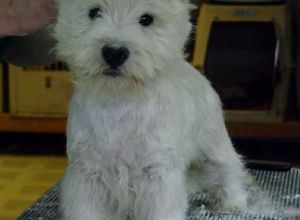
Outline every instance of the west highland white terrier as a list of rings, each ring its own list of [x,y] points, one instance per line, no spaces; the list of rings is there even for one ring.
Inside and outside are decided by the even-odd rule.
[[[190,194],[200,190],[206,193],[211,205],[222,210],[242,209],[246,207],[247,194],[245,188],[247,175],[240,157],[235,151],[226,130],[219,98],[207,79],[185,61],[183,49],[191,29],[189,18],[190,3],[186,0],[58,0],[59,16],[53,32],[58,42],[56,49],[59,58],[67,62],[71,70],[75,89],[70,106],[67,133],[67,151],[69,163],[62,185],[61,204],[65,220],[125,220],[130,211],[134,220],[184,220]]]

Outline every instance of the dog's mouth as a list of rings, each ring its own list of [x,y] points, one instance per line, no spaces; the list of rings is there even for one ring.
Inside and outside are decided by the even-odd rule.
[[[119,69],[114,69],[108,68],[110,69],[106,69],[103,71],[103,75],[114,78],[119,77],[123,74],[122,73]]]

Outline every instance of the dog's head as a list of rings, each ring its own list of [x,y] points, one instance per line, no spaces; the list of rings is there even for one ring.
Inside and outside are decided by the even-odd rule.
[[[191,28],[189,21],[189,5],[188,0],[59,0],[59,14],[56,25],[54,30],[54,34],[57,41],[56,51],[59,58],[67,62],[71,69],[75,83],[80,86],[94,89],[111,92],[116,91],[124,93],[127,90],[131,90],[137,85],[145,85],[150,80],[155,79],[165,63],[177,57],[183,58],[183,48]]]

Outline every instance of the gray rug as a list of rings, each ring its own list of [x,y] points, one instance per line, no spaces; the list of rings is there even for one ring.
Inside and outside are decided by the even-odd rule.
[[[187,215],[187,220],[256,220],[282,220],[286,219],[293,220],[300,220],[300,169],[292,169],[288,172],[253,170],[251,172],[256,178],[257,184],[260,188],[254,186],[250,190],[251,197],[256,198],[250,202],[253,208],[246,213],[228,213],[212,212],[206,209],[205,197],[201,195],[196,195],[192,198],[190,198],[190,206]],[[58,207],[58,203],[59,185],[55,186],[37,201],[38,202],[24,212],[17,220],[61,220],[61,214]]]

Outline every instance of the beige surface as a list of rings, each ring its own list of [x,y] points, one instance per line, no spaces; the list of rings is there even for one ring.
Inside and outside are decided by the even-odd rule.
[[[45,192],[62,178],[66,165],[66,159],[63,157],[27,157],[5,156],[0,156],[0,220],[13,220],[34,202]]]
[[[38,116],[53,117],[51,116],[63,117],[67,115],[68,105],[72,92],[72,85],[70,81],[70,77],[68,73],[63,71],[45,71],[41,69],[31,70],[26,71],[18,67],[10,65],[9,70],[9,74],[10,108],[10,113],[14,116]]]

